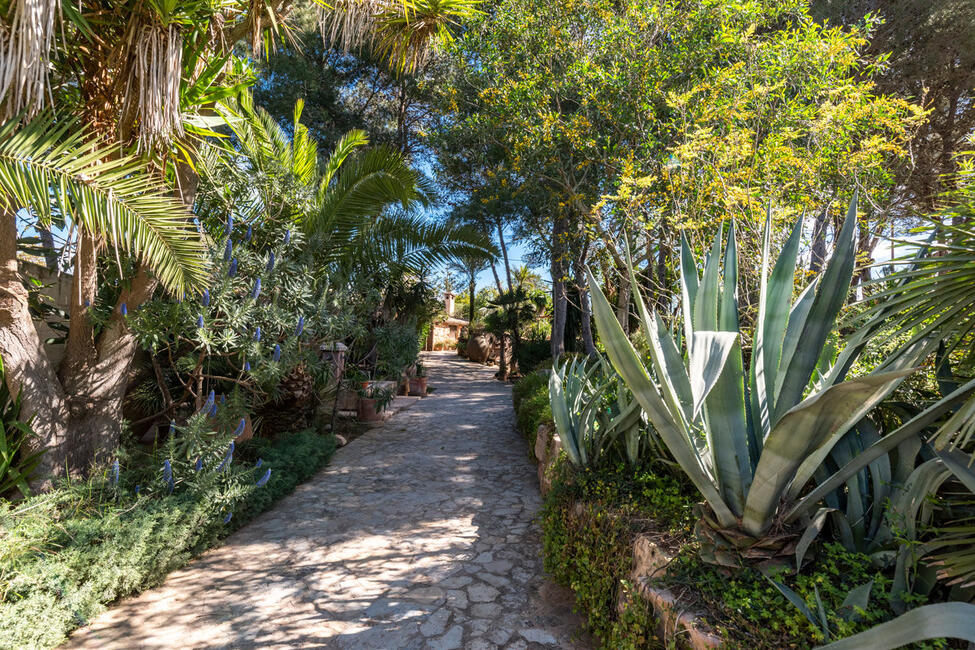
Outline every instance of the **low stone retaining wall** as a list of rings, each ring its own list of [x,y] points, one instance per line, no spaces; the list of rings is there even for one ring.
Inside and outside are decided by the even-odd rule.
[[[672,555],[647,535],[637,535],[632,544],[632,569],[628,578],[634,589],[653,609],[657,622],[657,634],[666,647],[676,646],[696,650],[707,650],[721,647],[722,643],[720,636],[710,629],[701,616],[679,600],[671,591],[651,584],[652,579],[662,577],[673,559]],[[550,425],[543,424],[538,427],[533,452],[538,463],[539,486],[544,497],[552,488],[552,470],[562,449],[558,435]],[[628,606],[626,592],[621,589],[616,611],[621,614]],[[581,516],[584,506],[577,503],[574,511]]]

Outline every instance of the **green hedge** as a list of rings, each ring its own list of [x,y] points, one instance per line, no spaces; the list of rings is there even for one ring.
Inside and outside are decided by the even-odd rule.
[[[666,476],[622,466],[607,470],[578,472],[563,463],[557,468],[553,489],[547,496],[542,518],[544,561],[545,570],[558,582],[572,589],[575,595],[576,609],[586,616],[588,628],[604,648],[621,649],[662,647],[655,636],[656,623],[649,604],[630,590],[626,580],[632,568],[632,543],[641,523],[651,517],[677,534],[685,534],[690,530],[692,503],[681,483]],[[627,607],[621,614],[616,611],[621,592],[625,592]]]
[[[723,636],[725,647],[753,650],[776,650],[780,648],[811,648],[826,641],[819,632],[757,569],[742,568],[730,573],[700,561],[692,532],[696,494],[682,479],[659,472],[626,468],[578,472],[564,462],[556,467],[552,490],[547,497],[542,515],[544,566],[554,580],[574,590],[577,610],[586,616],[589,629],[605,649],[662,648],[662,640],[655,638],[656,621],[651,607],[626,582],[632,567],[632,543],[636,534],[649,525],[656,534],[665,534],[678,551],[666,574],[654,583],[693,599],[694,608],[706,612],[716,631]],[[891,579],[875,568],[868,556],[847,551],[837,544],[825,544],[816,549],[816,559],[799,574],[782,573],[776,577],[800,595],[812,611],[818,611],[817,596],[823,605],[835,639],[851,635],[897,616],[887,596]],[[838,613],[849,590],[873,580],[870,606],[854,621],[843,620]],[[948,648],[942,639],[912,646],[918,648]],[[629,605],[621,614],[615,608],[622,594]],[[925,604],[924,598],[913,595],[909,607]]]
[[[518,429],[525,435],[528,442],[529,455],[533,457],[534,444],[538,426],[545,423],[552,423],[552,418],[548,393],[548,373],[537,371],[524,376],[513,385],[512,394]]]
[[[223,507],[212,495],[189,492],[151,498],[119,493],[109,488],[103,474],[84,483],[75,482],[17,504],[3,504],[0,513],[0,648],[49,648],[60,644],[73,629],[83,625],[111,602],[160,583],[168,573],[189,561],[192,557],[267,508],[324,465],[334,451],[334,439],[306,431],[282,436],[271,442],[257,441],[240,445],[239,460],[260,457],[273,471],[266,486],[252,491],[236,508],[230,526],[225,525]]]

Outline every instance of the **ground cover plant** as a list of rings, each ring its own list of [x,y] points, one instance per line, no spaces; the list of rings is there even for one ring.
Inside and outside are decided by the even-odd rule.
[[[58,646],[70,631],[86,622],[116,600],[160,583],[167,574],[274,504],[325,465],[335,449],[334,439],[308,430],[244,443],[230,451],[227,436],[212,438],[202,451],[200,470],[195,462],[179,461],[160,450],[150,454],[153,462],[137,463],[138,450],[83,480],[63,483],[48,492],[20,502],[0,504],[0,555],[4,568],[0,584],[0,646],[45,648]]]

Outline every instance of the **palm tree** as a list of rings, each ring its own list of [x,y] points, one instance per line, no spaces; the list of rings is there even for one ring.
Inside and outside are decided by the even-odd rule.
[[[124,312],[150,299],[161,282],[171,290],[182,291],[197,285],[203,276],[199,237],[188,226],[186,209],[166,199],[162,176],[177,177],[183,206],[193,205],[195,182],[188,119],[218,101],[239,79],[228,53],[245,36],[257,50],[264,36],[282,27],[287,0],[213,2],[192,0],[176,3],[103,0],[11,0],[0,18],[0,117],[35,115],[53,101],[59,115],[77,115],[85,131],[25,126],[22,138],[6,127],[3,140],[11,156],[3,164],[3,300],[0,315],[4,325],[0,350],[5,356],[13,349],[17,358],[9,358],[6,382],[14,389],[24,386],[25,415],[33,414],[45,453],[43,464],[46,471],[85,469],[97,452],[113,445],[120,429],[120,405],[137,342],[125,326]],[[76,227],[68,337],[63,360],[57,369],[46,356],[28,312],[17,268],[15,211],[24,208],[36,211],[41,229],[49,223],[49,213],[68,216]],[[100,257],[112,260],[123,276],[114,307],[106,310],[107,323],[93,317],[101,284],[98,273]],[[149,159],[138,162],[126,153],[135,147]],[[176,151],[189,162],[174,165]]]
[[[409,166],[403,154],[385,147],[367,148],[368,139],[363,131],[352,131],[343,137],[322,165],[318,161],[317,144],[300,121],[302,102],[296,106],[291,136],[270,115],[245,96],[239,103],[227,106],[227,120],[239,144],[240,160],[211,156],[212,165],[219,168],[210,171],[240,178],[256,176],[270,181],[258,184],[259,201],[248,204],[249,220],[289,220],[303,230],[307,243],[307,254],[313,257],[320,274],[335,268],[385,269],[395,273],[416,273],[461,254],[482,255],[490,244],[474,229],[451,223],[433,223],[415,211],[431,203],[434,191],[430,181]]]
[[[158,178],[146,174],[142,162],[70,123],[59,123],[46,113],[30,122],[11,121],[0,127],[0,353],[6,361],[6,381],[13,395],[23,390],[24,414],[31,415],[45,453],[41,470],[49,474],[65,467],[84,467],[98,451],[110,445],[118,426],[118,412],[125,385],[125,376],[134,348],[126,340],[125,313],[139,306],[146,286],[158,280],[169,290],[179,294],[201,287],[206,277],[204,242],[189,224],[185,208],[172,198],[169,188]],[[83,319],[73,319],[63,363],[57,369],[46,354],[28,308],[28,294],[18,266],[16,212],[29,209],[40,226],[50,225],[54,214],[76,225],[86,235],[79,239],[72,292],[94,297],[97,280],[94,271],[99,250],[108,246],[118,260],[121,252],[134,256],[143,270],[118,294],[118,301],[97,335],[89,314],[95,301],[82,305]]]
[[[480,0],[338,0],[323,10],[321,18],[322,35],[326,40],[339,45],[346,51],[365,46],[375,48],[378,54],[388,62],[391,68],[399,73],[414,73],[423,66],[434,49],[452,41],[453,32],[463,20],[477,14]]]

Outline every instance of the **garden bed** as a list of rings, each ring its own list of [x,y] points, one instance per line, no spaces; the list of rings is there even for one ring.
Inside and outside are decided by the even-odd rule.
[[[627,468],[577,471],[566,461],[549,415],[546,420],[541,395],[547,395],[546,385],[530,376],[514,387],[518,423],[538,423],[531,435],[522,428],[538,466],[540,487],[546,500],[542,518],[544,566],[554,580],[574,590],[577,610],[586,617],[588,628],[604,649],[665,647],[702,648],[720,647],[760,649],[811,648],[827,640],[760,572],[746,567],[730,572],[700,561],[693,529],[697,497],[689,487],[662,467],[658,473]],[[897,616],[884,598],[875,598],[852,622],[839,616],[848,591],[871,580],[878,595],[889,588],[891,579],[876,569],[866,555],[848,552],[840,544],[824,544],[815,550],[818,561],[797,575],[783,572],[775,577],[804,599],[812,601],[818,592],[835,638],[849,636]],[[948,647],[940,640],[912,647]]]
[[[60,644],[73,629],[80,627],[114,601],[161,583],[167,574],[263,512],[327,464],[335,449],[334,438],[308,430],[279,436],[275,440],[255,439],[239,445],[234,462],[274,468],[264,483],[237,502],[229,519],[221,502],[225,495],[218,491],[178,491],[170,495],[148,496],[123,487],[111,478],[111,470],[82,482],[72,482],[17,504],[6,503],[0,506],[0,560],[4,569],[0,582],[0,648],[48,648]]]

